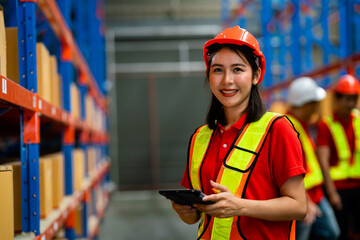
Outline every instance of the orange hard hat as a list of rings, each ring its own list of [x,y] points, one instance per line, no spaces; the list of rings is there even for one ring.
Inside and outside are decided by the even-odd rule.
[[[341,77],[336,84],[334,88],[334,91],[338,93],[350,95],[356,95],[360,93],[360,85],[358,81],[354,76],[348,74]]]
[[[226,29],[215,37],[215,38],[210,40],[205,43],[203,51],[204,53],[204,57],[205,63],[208,69],[208,62],[209,56],[208,52],[210,46],[216,43],[219,44],[233,44],[241,46],[241,45],[245,45],[251,48],[254,52],[254,54],[260,58],[259,65],[261,69],[261,74],[260,78],[258,82],[259,84],[263,80],[265,71],[265,58],[263,54],[260,49],[258,42],[254,36],[245,29],[243,29],[238,26],[233,26],[235,27]]]

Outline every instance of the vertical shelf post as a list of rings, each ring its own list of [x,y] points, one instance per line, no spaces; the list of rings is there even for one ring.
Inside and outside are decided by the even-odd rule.
[[[40,192],[39,181],[39,154],[40,132],[40,120],[37,111],[21,110],[20,114],[21,124],[21,178],[22,200],[22,228],[23,232],[34,232],[36,236],[40,234],[40,200],[39,196]],[[18,6],[17,10],[18,18],[18,35],[19,57],[19,71],[20,85],[35,93],[37,92],[36,45],[36,37],[35,0],[18,0]],[[34,95],[33,106],[37,110],[37,97]]]
[[[60,39],[62,50],[61,48],[60,67],[60,73],[62,77],[63,83],[63,109],[71,113],[71,97],[70,87],[73,80],[73,74],[74,72],[72,62],[72,54],[64,39]],[[69,125],[65,127],[63,134],[63,139],[62,148],[64,155],[65,195],[73,195],[73,151],[75,143],[75,130],[74,126]],[[58,0],[56,1],[61,12],[67,25],[71,30],[71,1],[67,0]],[[73,213],[70,213],[70,217],[65,225],[65,232],[66,238],[72,240],[76,238],[73,221]]]

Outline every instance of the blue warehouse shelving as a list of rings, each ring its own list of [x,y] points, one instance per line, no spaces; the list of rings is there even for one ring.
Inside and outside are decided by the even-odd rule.
[[[65,237],[69,239],[84,238],[91,239],[96,236],[109,196],[109,171],[107,109],[105,85],[105,72],[103,4],[102,0],[58,0],[19,0],[13,1],[1,0],[0,4],[3,8],[5,27],[16,27],[18,32],[19,84],[4,76],[1,76],[0,108],[0,121],[8,130],[4,132],[2,140],[15,139],[13,144],[7,144],[4,151],[0,150],[0,159],[15,156],[21,158],[21,207],[22,233],[15,234],[15,239],[52,239],[60,229],[64,228]],[[41,153],[52,151],[58,149],[64,156],[64,188],[65,196],[59,208],[54,210],[45,218],[40,217],[40,205],[39,160]],[[61,80],[61,103],[58,107],[38,94],[37,49],[37,42],[42,42],[57,60],[58,66],[57,71]],[[80,189],[74,189],[74,156],[73,152],[76,147],[84,151],[84,180]],[[82,205],[82,224],[80,233],[75,228],[75,210]],[[89,173],[89,149],[94,150],[94,163],[93,174]],[[79,116],[73,114],[74,101],[79,103]],[[75,96],[72,91],[72,85],[76,86],[79,94]],[[91,113],[87,108],[86,102],[91,104]],[[96,121],[91,120],[95,117]]]
[[[325,88],[329,88],[341,74],[349,73],[360,76],[359,60],[360,50],[358,42],[360,37],[360,0],[354,0],[345,1],[341,0],[312,1],[306,0],[281,0],[277,1],[255,0],[238,0],[236,8],[231,8],[231,0],[222,0],[222,19],[224,27],[229,27],[237,24],[250,30],[259,39],[267,64],[263,86],[265,100],[268,105],[278,99],[286,99],[287,95],[286,88],[295,77],[302,75],[311,76]],[[251,16],[255,8],[260,16]],[[260,22],[255,20],[260,18]]]

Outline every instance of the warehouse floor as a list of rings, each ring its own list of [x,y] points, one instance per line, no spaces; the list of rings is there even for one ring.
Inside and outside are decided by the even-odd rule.
[[[166,240],[170,239],[175,240],[183,240],[196,239],[197,230],[198,224],[190,225],[183,223],[171,207],[171,203],[155,191],[131,191],[127,192],[114,192],[112,196],[106,212],[105,218],[100,229],[99,240],[137,240],[141,239],[154,240]]]

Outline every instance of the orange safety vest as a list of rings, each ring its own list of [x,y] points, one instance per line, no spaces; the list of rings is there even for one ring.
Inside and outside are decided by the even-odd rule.
[[[234,143],[230,148],[226,158],[218,174],[216,182],[227,187],[234,195],[240,198],[245,195],[247,181],[249,181],[250,171],[255,165],[263,145],[274,122],[283,116],[275,113],[267,112],[260,120],[244,125],[240,131]],[[246,239],[241,232],[238,224],[239,217],[221,218],[212,217],[201,212],[201,217],[197,240],[241,240]],[[201,183],[200,170],[210,143],[213,132],[206,124],[198,129],[193,135],[190,142],[189,155],[189,173],[191,186],[195,189],[203,190]],[[295,239],[295,221],[293,221],[291,230],[290,239]]]

